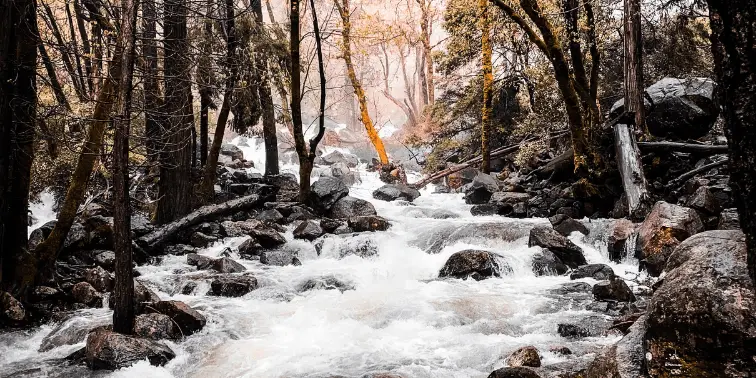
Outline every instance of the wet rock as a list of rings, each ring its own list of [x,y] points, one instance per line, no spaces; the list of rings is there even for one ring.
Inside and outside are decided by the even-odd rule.
[[[485,216],[496,215],[498,211],[498,206],[488,203],[481,204],[475,205],[471,208],[471,214],[474,216]]]
[[[531,228],[529,223],[519,222],[500,222],[478,223],[469,223],[461,225],[452,223],[442,223],[432,229],[417,236],[410,244],[418,247],[424,251],[433,254],[438,253],[446,246],[453,245],[460,242],[476,243],[481,240],[485,240],[505,242],[511,242],[528,235]]]
[[[227,257],[224,257],[217,259],[212,262],[212,269],[221,273],[238,273],[246,271],[246,268],[241,264]]]
[[[500,215],[519,218],[527,217],[527,204],[531,197],[529,194],[517,192],[505,192],[497,191],[492,194],[488,203],[496,207],[496,213]]]
[[[706,135],[713,125],[719,114],[718,100],[716,98],[716,84],[711,79],[701,78],[680,79],[676,78],[665,78],[646,88],[645,92],[653,102],[644,97],[644,105],[647,109],[646,122],[649,131],[653,136],[670,138],[677,140],[697,139]],[[620,100],[612,105],[610,119],[622,113],[624,101]]]
[[[312,241],[321,236],[324,232],[318,223],[314,221],[308,220],[302,222],[294,229],[293,233],[294,239],[303,239],[307,240]]]
[[[618,219],[612,224],[610,233],[607,240],[607,248],[610,260],[619,263],[623,261],[627,256],[627,241],[635,231],[635,225],[632,221],[625,219]]]
[[[687,201],[687,206],[708,215],[717,214],[722,210],[716,197],[711,192],[707,186],[700,186],[695,192]]]
[[[472,278],[476,280],[480,280],[491,277],[501,277],[502,274],[510,273],[511,269],[501,256],[492,252],[476,250],[464,250],[452,254],[439,272],[439,277],[449,277],[463,279]]]
[[[255,219],[250,219],[242,221],[225,221],[221,222],[221,231],[223,235],[230,237],[235,237],[248,235],[251,231],[262,228],[264,229],[268,227],[260,221]]]
[[[525,367],[506,367],[497,370],[491,373],[487,378],[541,378],[541,376],[535,372],[535,371]]]
[[[36,249],[36,247],[48,237],[58,221],[54,220],[46,223],[38,228],[34,229],[31,233],[29,237],[28,244],[28,250],[32,251]]]
[[[220,155],[227,156],[232,160],[244,160],[244,156],[243,152],[240,148],[235,145],[225,143],[221,145]]]
[[[285,218],[278,210],[274,209],[270,209],[261,212],[255,217],[256,219],[266,223],[282,223]]]
[[[197,311],[193,309],[185,303],[180,301],[171,300],[169,301],[159,301],[150,305],[146,309],[148,313],[158,313],[168,316],[176,325],[185,337],[199,331],[205,326],[206,320],[204,316]]]
[[[214,222],[204,222],[191,228],[192,231],[202,233],[206,235],[214,236],[218,236],[221,232],[221,228],[219,224]]]
[[[86,281],[87,282],[98,291],[103,292],[107,292],[112,291],[114,283],[114,279],[111,274],[101,267],[97,265],[97,267],[90,269],[86,271],[84,276]]]
[[[563,346],[556,346],[554,347],[550,347],[549,350],[552,353],[565,356],[573,354],[571,350],[567,347]]]
[[[181,294],[186,295],[193,295],[197,289],[198,286],[196,282],[192,281],[186,283],[183,287],[181,291]]]
[[[5,321],[14,322],[21,322],[25,317],[26,313],[24,308],[22,304],[10,294],[4,291],[0,291],[0,325]]]
[[[613,270],[610,266],[603,264],[590,264],[581,266],[574,270],[570,275],[570,279],[574,280],[589,277],[600,281],[603,280],[607,280],[615,277]]]
[[[588,235],[589,231],[587,227],[580,222],[573,219],[566,215],[562,214],[558,214],[548,218],[553,228],[562,235],[567,236],[574,232],[579,232],[584,235]]]
[[[636,299],[634,294],[625,281],[620,278],[612,277],[612,278],[605,280],[599,282],[593,286],[593,295],[596,300],[603,301],[634,302]]]
[[[390,227],[390,223],[385,219],[381,217],[377,216],[356,216],[348,219],[348,226],[356,232],[375,231],[385,231]]]
[[[320,239],[315,244],[315,248],[318,256],[325,255],[323,256],[334,257],[340,259],[350,255],[354,255],[363,258],[369,258],[378,255],[378,247],[370,235],[360,234],[349,234],[331,236]]]
[[[146,216],[139,214],[135,214],[131,216],[131,230],[136,238],[140,237],[149,233],[153,231],[155,227],[151,224],[149,220]]]
[[[566,265],[572,268],[577,268],[578,266],[587,264],[581,248],[552,228],[544,226],[538,226],[531,229],[528,243],[529,247],[536,246],[547,249],[555,255]]]
[[[738,212],[736,208],[729,208],[731,209],[726,209],[721,212],[717,228],[720,230],[740,230],[740,224]]]
[[[641,262],[641,267],[647,270],[650,276],[658,277],[664,269],[665,264],[672,251],[683,241],[689,237],[703,230],[703,225],[698,215],[694,210],[660,201],[655,204],[652,210],[638,229],[638,235],[635,248],[637,257]]]
[[[349,191],[348,187],[339,179],[331,177],[321,177],[311,186],[310,201],[313,207],[318,211],[325,213],[340,199],[348,195]]]
[[[113,228],[113,217],[106,217],[99,215],[91,217],[85,219],[84,226],[88,237],[87,244],[87,248],[94,248],[113,249],[113,237],[114,233]]]
[[[160,301],[159,296],[153,291],[137,280],[134,280],[134,297],[135,313],[139,314],[143,312],[145,307],[154,303]],[[113,302],[112,300],[108,302],[112,309]]]
[[[419,191],[404,184],[399,183],[395,184],[387,184],[373,191],[372,195],[373,198],[385,201],[405,200],[411,202],[420,196],[420,192]]]
[[[214,279],[211,283],[211,289],[208,295],[228,297],[240,297],[258,288],[258,283],[256,278],[251,276],[237,276],[233,277],[221,277]]]
[[[253,237],[263,248],[274,248],[282,245],[286,243],[286,240],[283,235],[272,229],[268,228],[262,228],[260,229],[254,229],[249,232],[249,235]]]
[[[481,204],[486,203],[490,200],[492,195],[499,190],[499,186],[497,180],[493,177],[484,173],[478,173],[470,184],[466,184],[464,192],[465,194],[464,198],[466,204]]]
[[[213,264],[213,259],[207,256],[193,253],[187,255],[187,263],[188,265],[197,267],[198,270],[203,270],[211,268]]]
[[[263,251],[260,255],[260,262],[263,264],[277,266],[297,265],[301,265],[301,262],[298,260],[296,251],[284,250],[274,250],[270,251]]]
[[[114,370],[127,367],[139,361],[147,360],[153,365],[162,366],[175,357],[175,353],[165,345],[155,341],[123,335],[101,328],[94,331],[88,335],[86,346],[86,362],[93,369],[105,369]]]
[[[565,295],[578,293],[579,294],[588,293],[592,293],[592,287],[590,284],[583,282],[568,282],[570,283],[565,283],[554,289],[549,290],[553,293],[561,295]]]
[[[191,235],[190,243],[193,247],[200,248],[204,248],[217,241],[217,238],[200,232],[196,232]]]
[[[44,337],[38,350],[40,352],[46,352],[59,347],[67,345],[73,345],[81,342],[85,340],[90,331],[98,327],[103,327],[112,323],[112,316],[98,317],[84,317],[73,314],[63,320],[48,334]]]
[[[581,326],[574,324],[558,324],[558,334],[563,337],[568,338],[577,338],[588,337],[590,334],[589,330]]]
[[[167,315],[156,313],[138,315],[134,320],[134,324],[133,331],[135,336],[156,340],[165,339],[179,340],[182,336],[181,331],[171,318]]]
[[[324,276],[320,277],[316,277],[308,279],[301,283],[298,287],[298,291],[303,292],[313,290],[338,290],[342,292],[349,290],[354,290],[355,288],[353,284],[345,282],[334,276]]]
[[[32,302],[36,302],[53,301],[60,299],[62,293],[58,289],[46,286],[35,286],[32,290],[30,299],[31,298]]]
[[[102,306],[102,297],[101,293],[96,290],[92,285],[87,282],[79,282],[73,286],[71,290],[71,294],[73,298],[77,303],[81,303],[88,306],[93,307],[98,307]]]
[[[298,206],[292,207],[290,212],[284,221],[287,224],[300,221],[307,220],[317,219],[319,217],[313,213],[309,208]]]
[[[646,362],[650,376],[719,377],[743,377],[752,375],[756,369],[756,363],[753,359],[752,343],[756,336],[756,318],[750,315],[756,313],[756,296],[752,282],[748,275],[746,246],[744,233],[736,230],[715,230],[694,235],[681,243],[672,254],[667,265],[668,271],[662,282],[655,291],[648,306],[646,328],[643,338],[646,352]]]
[[[340,180],[348,187],[361,182],[360,175],[358,171],[351,169],[344,163],[337,163],[327,168],[321,173],[320,177],[332,177],[336,178]]]
[[[540,355],[538,351],[535,347],[531,346],[527,346],[518,349],[514,352],[506,359],[506,363],[511,367],[541,367],[541,359]]]
[[[339,235],[350,234],[354,232],[354,230],[346,224],[343,224],[339,226],[333,231],[334,236],[335,235]]]
[[[196,252],[195,248],[189,245],[181,244],[177,244],[175,245],[171,245],[165,246],[163,250],[165,254],[179,256],[191,254]]]
[[[561,275],[566,273],[569,271],[569,267],[564,264],[555,254],[546,249],[544,249],[533,258],[532,267],[534,272],[537,276],[550,275]]]
[[[629,332],[621,340],[598,355],[588,367],[584,376],[588,378],[601,378],[605,377],[628,378],[634,378],[646,376],[644,364],[643,333],[645,321],[645,317],[641,317],[634,325],[630,327]]]
[[[349,196],[345,196],[336,202],[330,210],[330,217],[334,219],[345,219],[357,216],[372,216],[377,215],[375,208],[370,202]]]
[[[67,235],[62,248],[61,252],[61,256],[67,256],[76,251],[86,249],[87,245],[89,241],[89,234],[83,225],[79,223],[73,223]]]
[[[238,248],[238,252],[240,256],[249,258],[251,256],[258,256],[263,248],[254,237],[246,240],[241,244],[240,244]]]
[[[333,165],[339,163],[343,163],[352,168],[356,167],[359,163],[359,158],[354,155],[337,151],[333,151],[333,152],[320,156],[319,162],[323,165]]]
[[[115,254],[113,251],[101,250],[96,250],[91,252],[95,264],[102,267],[107,270],[111,272],[114,268],[115,262]]]
[[[320,220],[320,227],[322,228],[325,233],[333,233],[338,227],[343,225],[343,223],[337,220],[326,218],[324,218]]]

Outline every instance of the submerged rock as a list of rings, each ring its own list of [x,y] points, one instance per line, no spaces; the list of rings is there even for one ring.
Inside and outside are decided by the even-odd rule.
[[[566,273],[569,271],[569,267],[564,264],[556,255],[547,249],[543,249],[540,253],[533,258],[532,267],[534,272],[537,276],[550,275],[561,275]]]
[[[400,184],[387,184],[375,190],[372,194],[373,198],[385,201],[405,200],[411,202],[420,196],[420,192],[417,190],[405,184],[398,183]]]
[[[123,335],[103,328],[99,328],[88,335],[86,346],[86,362],[93,369],[106,369],[113,370],[127,367],[139,361],[147,360],[153,365],[162,366],[175,357],[175,353],[170,348],[163,344],[155,341]]]
[[[260,257],[260,262],[263,264],[277,266],[297,265],[301,265],[301,263],[297,257],[297,252],[289,250],[273,250],[271,251],[265,251],[261,252]]]
[[[203,270],[211,268],[213,264],[213,259],[207,256],[194,253],[187,254],[187,263],[188,265],[197,267],[198,270]]]
[[[342,292],[349,290],[354,290],[355,288],[353,284],[345,282],[334,276],[324,276],[320,277],[316,277],[308,279],[301,283],[298,287],[298,291],[303,292],[313,290],[338,290]]]
[[[535,347],[531,346],[527,346],[518,349],[515,351],[506,359],[506,363],[511,367],[541,367],[541,359],[540,355],[538,351]]]
[[[504,261],[502,256],[489,251],[473,250],[464,250],[452,254],[439,272],[439,277],[449,277],[463,279],[472,278],[476,280],[480,280],[491,277],[499,277],[503,274],[511,272],[509,265]]]
[[[528,244],[529,247],[536,246],[547,249],[555,255],[566,265],[572,268],[577,268],[578,266],[587,264],[581,248],[552,228],[544,226],[538,226],[531,229]]]
[[[655,204],[652,210],[640,226],[638,230],[638,235],[636,245],[636,256],[641,262],[641,267],[646,269],[651,276],[659,276],[664,269],[667,260],[675,248],[683,241],[689,237],[703,230],[703,225],[698,215],[694,210],[660,201]]]

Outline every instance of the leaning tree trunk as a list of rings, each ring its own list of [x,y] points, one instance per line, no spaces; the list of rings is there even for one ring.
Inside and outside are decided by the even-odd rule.
[[[166,118],[160,154],[160,178],[158,188],[159,198],[155,218],[157,223],[162,224],[172,221],[190,212],[192,208],[192,135],[193,126],[191,83],[191,68],[189,56],[189,46],[187,32],[187,13],[186,0],[165,0],[164,26],[165,36],[164,42],[165,56],[165,98],[162,110]]]
[[[129,142],[131,115],[132,83],[135,54],[135,34],[137,14],[137,0],[122,0],[122,19],[119,43],[122,47],[121,66],[121,80],[118,98],[118,115],[115,121],[115,131],[113,153],[114,201],[113,199],[114,217],[113,237],[115,253],[115,280],[113,298],[114,302],[113,331],[129,335],[132,331],[134,319],[134,287],[131,244],[128,159],[129,155]]]
[[[639,220],[644,219],[650,210],[651,204],[638,146],[636,140],[636,130],[645,130],[643,95],[642,45],[640,23],[640,5],[639,0],[624,0],[624,7],[624,93],[625,111],[634,117],[632,122],[621,122],[614,125],[614,131],[617,163],[621,175],[630,217]]]
[[[488,0],[479,0],[479,28],[481,32],[481,61],[483,85],[482,91],[483,95],[481,114],[481,154],[482,158],[481,167],[481,171],[485,173],[490,173],[490,135],[492,112],[493,79],[492,66],[492,46],[490,40],[490,22],[488,14]]]
[[[360,115],[361,120],[367,132],[368,136],[375,148],[381,164],[388,164],[388,157],[383,143],[377,131],[369,114],[367,98],[361,82],[357,77],[352,60],[351,45],[351,37],[350,4],[349,0],[336,0],[336,4],[340,14],[342,22],[342,39],[341,47],[342,56],[347,67],[347,73],[351,82],[359,103]]]
[[[28,204],[31,169],[34,153],[34,127],[36,116],[37,97],[36,88],[36,66],[38,38],[36,11],[36,2],[32,0],[22,0],[0,3],[0,285],[0,289],[7,290],[15,295],[24,294],[20,289],[27,273],[20,264],[27,252]]]
[[[756,47],[753,42],[756,37],[756,4],[752,1],[736,1],[708,0],[712,30],[712,45],[719,82],[719,96],[724,109],[725,127],[730,149],[729,155],[730,183],[740,218],[741,227],[745,234],[748,251],[748,268],[752,279],[756,282],[756,158],[756,95]]]

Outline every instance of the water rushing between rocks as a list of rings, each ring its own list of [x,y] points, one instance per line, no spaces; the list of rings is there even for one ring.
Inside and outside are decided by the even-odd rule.
[[[372,372],[392,372],[407,377],[485,377],[492,371],[506,365],[506,357],[518,347],[533,345],[541,352],[543,367],[592,356],[600,347],[617,341],[621,336],[592,336],[570,340],[557,333],[558,323],[585,324],[605,321],[603,314],[585,309],[593,300],[590,292],[569,293],[558,288],[571,280],[566,276],[535,276],[531,264],[540,247],[527,247],[530,227],[549,222],[545,219],[514,219],[497,216],[472,217],[460,194],[436,194],[428,187],[414,203],[373,200],[371,192],[382,185],[375,173],[360,171],[362,182],[350,187],[350,195],[372,202],[379,214],[393,223],[389,231],[326,237],[319,255],[313,242],[292,238],[293,225],[287,228],[285,249],[296,250],[302,266],[272,266],[230,255],[256,277],[261,287],[240,298],[205,296],[210,288],[208,275],[186,264],[186,256],[165,256],[159,264],[139,267],[139,280],[154,290],[163,300],[174,299],[185,302],[208,318],[206,328],[178,343],[166,342],[178,355],[164,367],[152,367],[145,361],[116,372],[92,372],[81,366],[70,366],[60,359],[82,347],[87,329],[110,322],[111,311],[106,308],[82,310],[66,320],[24,332],[18,331],[0,335],[0,376],[28,377],[38,376],[189,377],[359,377]],[[501,277],[484,280],[438,279],[439,270],[453,253],[465,249],[486,249],[500,254],[512,270]],[[587,237],[575,232],[569,238],[584,250],[587,262],[609,264],[618,276],[635,278],[638,262],[610,263],[606,250],[608,220],[583,221],[591,231]],[[218,257],[227,246],[234,250],[245,237],[228,238],[201,251],[203,255]],[[192,295],[181,294],[183,287],[192,280],[198,284]],[[574,355],[566,356],[549,351],[554,347],[568,347]],[[243,147],[244,151],[260,160],[259,146]],[[36,206],[41,222],[47,216],[45,206]],[[578,280],[592,284],[597,281],[586,278]]]

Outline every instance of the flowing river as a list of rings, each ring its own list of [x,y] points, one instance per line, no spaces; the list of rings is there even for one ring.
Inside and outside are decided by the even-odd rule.
[[[350,195],[373,202],[379,214],[393,223],[389,231],[327,238],[319,256],[312,242],[294,240],[289,225],[285,248],[297,250],[302,266],[270,266],[231,255],[257,277],[261,287],[241,298],[205,296],[210,284],[200,279],[204,273],[186,264],[186,256],[166,256],[159,264],[139,267],[140,280],[164,298],[184,301],[207,317],[206,328],[178,343],[166,342],[178,356],[164,367],[151,367],[146,361],[115,372],[89,372],[85,367],[69,366],[61,359],[84,345],[84,341],[39,352],[44,339],[52,330],[64,335],[109,322],[112,312],[106,308],[82,310],[68,319],[31,330],[0,334],[0,376],[28,377],[39,376],[186,377],[359,377],[372,372],[392,372],[408,378],[485,377],[492,371],[506,365],[505,358],[518,347],[532,345],[541,351],[543,366],[589,356],[601,346],[617,341],[619,336],[598,336],[574,340],[558,336],[557,323],[580,323],[584,318],[604,316],[587,309],[591,295],[575,296],[553,291],[571,280],[565,276],[536,277],[531,268],[532,258],[540,249],[527,247],[528,230],[536,224],[549,224],[547,219],[514,219],[497,216],[473,217],[461,194],[436,194],[429,186],[413,204],[374,200],[370,193],[382,184],[374,173],[361,171],[362,181],[351,188]],[[510,275],[485,280],[438,280],[438,272],[451,253],[469,248],[491,250],[503,256],[513,270]],[[575,233],[570,238],[583,249],[589,263],[608,263],[619,276],[633,278],[638,265],[628,260],[624,265],[608,262],[605,244],[607,221],[584,221],[592,231],[588,237]],[[307,279],[333,277],[355,289],[351,290],[300,290]],[[216,257],[227,247],[238,246],[244,238],[230,238],[203,250],[201,254]],[[377,255],[364,257],[353,255],[341,256],[340,251],[367,245],[377,249]],[[246,156],[254,156],[256,166],[262,167],[260,147],[243,147]],[[181,288],[191,279],[200,283],[194,295],[182,295]],[[33,207],[35,214],[49,218],[49,203]],[[566,356],[548,351],[561,345],[570,348],[575,355]],[[579,280],[593,284],[592,279]]]

